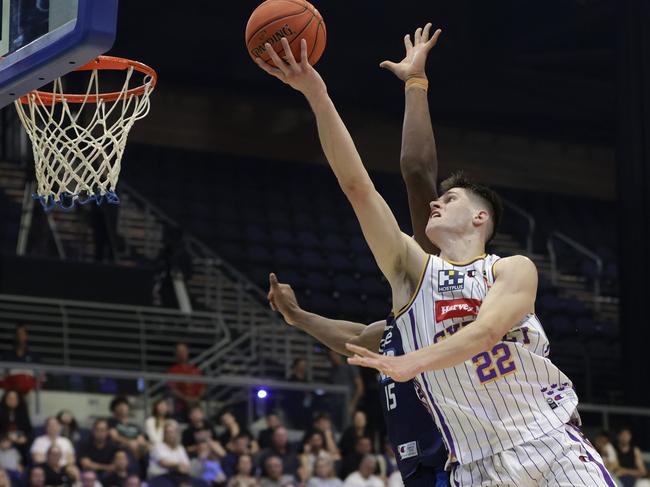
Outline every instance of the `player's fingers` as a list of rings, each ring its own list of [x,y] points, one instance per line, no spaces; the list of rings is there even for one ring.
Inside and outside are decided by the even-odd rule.
[[[417,28],[415,32],[414,39],[414,45],[416,46],[420,44],[421,43],[422,35],[422,28]]]
[[[269,276],[269,282],[272,289],[277,288],[279,284],[277,277],[275,274],[276,273],[270,273]]]
[[[394,71],[397,65],[396,63],[389,61],[382,61],[384,62],[380,63],[380,68],[387,69],[391,71]]]
[[[285,58],[288,63],[292,68],[296,68],[298,67],[294,56],[289,43],[285,36],[281,40],[282,45],[284,50]]]
[[[305,38],[301,39],[301,64],[305,67],[309,66],[309,57],[307,47],[307,42]]]
[[[404,38],[404,42],[407,55],[410,53],[413,47],[413,43],[412,45],[410,34],[406,34]]]
[[[426,45],[427,48],[430,49],[436,45],[439,38],[442,32],[442,30],[441,29],[437,29],[429,40]]]
[[[289,73],[289,69],[285,61],[281,59],[277,52],[273,48],[270,43],[265,43],[265,47],[271,59],[278,69],[287,77]]]
[[[428,42],[431,28],[432,28],[432,24],[431,23],[427,23],[424,28],[422,32],[422,37],[421,41],[424,43]]]
[[[259,58],[255,58],[255,61],[258,66],[266,72],[271,75],[280,79],[283,79],[283,74],[281,70],[273,67],[258,57]]]
[[[277,311],[277,307],[273,299],[272,298],[269,302],[270,306],[273,311]]]

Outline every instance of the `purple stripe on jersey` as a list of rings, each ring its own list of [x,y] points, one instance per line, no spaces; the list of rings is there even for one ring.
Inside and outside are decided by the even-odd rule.
[[[435,401],[430,391],[429,385],[425,373],[421,374],[424,381],[425,389],[426,392],[442,427],[450,452],[455,455],[455,447],[449,430],[444,420],[444,417],[435,403]],[[419,349],[417,341],[416,322],[413,309],[410,309],[408,313],[412,329],[412,334],[416,350]]]
[[[581,439],[577,438],[567,431],[568,436],[573,440],[584,445],[587,456],[589,460],[597,465],[601,472],[607,485],[611,487],[616,487],[616,485],[613,481],[609,473],[604,466],[600,463],[590,454],[588,446]]]

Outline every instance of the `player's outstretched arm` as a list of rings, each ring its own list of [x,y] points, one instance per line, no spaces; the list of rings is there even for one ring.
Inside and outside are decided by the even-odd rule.
[[[405,36],[404,41],[406,52],[405,58],[399,63],[384,61],[379,66],[389,70],[405,83],[405,110],[403,126],[400,165],[402,176],[406,185],[412,225],[416,242],[428,253],[436,254],[440,251],[426,236],[425,230],[430,214],[429,202],[438,198],[436,184],[438,173],[438,161],[434,134],[430,116],[427,93],[428,87],[428,79],[426,73],[426,63],[428,54],[437,43],[442,30],[438,29],[430,36],[432,26],[429,22],[425,27],[416,29],[412,42],[410,35]]]
[[[482,304],[476,321],[442,341],[419,350],[399,357],[390,357],[377,354],[356,345],[348,344],[348,349],[356,354],[348,360],[352,364],[374,368],[397,381],[403,382],[411,379],[421,373],[455,366],[492,347],[514,326],[528,314],[534,312],[534,305],[537,287],[537,271],[534,264],[525,256],[514,256],[499,260],[495,265],[496,279]]]
[[[287,40],[282,38],[286,62],[282,60],[270,45],[266,46],[271,58],[277,67],[272,67],[258,58],[256,62],[264,70],[302,93],[307,99],[316,117],[321,144],[326,157],[343,191],[351,203],[359,221],[365,238],[381,270],[395,290],[408,278],[416,280],[427,257],[420,247],[408,236],[402,233],[392,212],[382,197],[376,190],[362,162],[361,158],[349,133],[327,92],[324,81],[308,61],[306,40],[301,40],[301,59],[299,64],[294,58]],[[405,295],[393,300],[394,306],[399,307],[407,303],[409,296]]]
[[[279,282],[275,274],[271,273],[269,277],[270,287],[268,295],[269,303],[272,309],[281,313],[287,323],[307,333],[324,345],[342,355],[350,356],[353,354],[346,347],[346,343],[352,343],[374,351],[378,350],[385,325],[385,321],[380,321],[367,326],[359,323],[340,320],[329,319],[319,315],[305,311],[300,306],[293,290],[290,285]]]

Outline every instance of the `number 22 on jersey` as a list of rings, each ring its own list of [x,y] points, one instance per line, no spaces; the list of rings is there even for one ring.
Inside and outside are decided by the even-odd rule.
[[[476,372],[480,383],[483,384],[497,380],[516,371],[516,365],[513,360],[509,346],[505,343],[498,343],[489,351],[479,353],[472,358],[472,361],[476,367]]]

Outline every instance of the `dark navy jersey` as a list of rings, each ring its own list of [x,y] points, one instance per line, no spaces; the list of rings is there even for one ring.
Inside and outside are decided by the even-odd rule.
[[[389,377],[380,374],[381,398],[383,412],[388,432],[388,436],[395,453],[399,469],[403,478],[406,479],[416,471],[419,465],[431,467],[442,470],[448,457],[436,425],[424,402],[419,398],[413,381],[403,382],[395,382]],[[394,326],[395,321],[392,315],[388,319],[380,345],[380,354],[398,356],[404,354],[401,335],[399,329]]]

